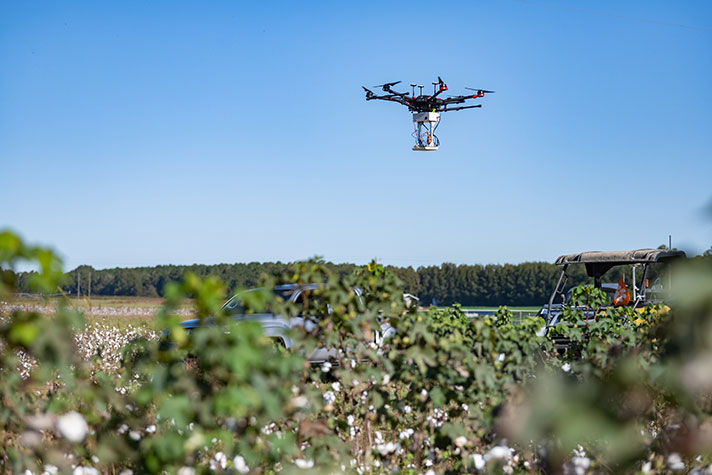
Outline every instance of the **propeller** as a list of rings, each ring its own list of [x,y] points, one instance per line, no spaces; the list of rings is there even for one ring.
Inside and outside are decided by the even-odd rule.
[[[384,90],[400,83],[402,81],[395,81],[397,82],[386,83],[381,85],[373,86],[376,87],[380,87],[384,89]]]
[[[469,87],[465,87],[465,89],[472,90],[472,91],[476,91],[478,94],[483,93],[494,93],[495,91],[486,90],[470,88]]]
[[[362,86],[362,87],[366,93],[366,97],[369,98],[370,98],[375,94],[372,91]]]
[[[448,90],[447,86],[444,82],[440,76],[438,76],[438,84],[440,88],[440,91],[444,91]]]

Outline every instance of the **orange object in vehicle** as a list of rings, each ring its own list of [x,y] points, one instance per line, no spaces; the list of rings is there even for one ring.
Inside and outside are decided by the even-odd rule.
[[[617,306],[623,305],[627,305],[630,301],[630,295],[624,281],[623,276],[621,276],[618,285],[616,292],[613,299],[613,304]]]

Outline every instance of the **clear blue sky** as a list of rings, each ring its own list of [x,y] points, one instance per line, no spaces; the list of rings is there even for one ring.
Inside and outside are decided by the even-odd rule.
[[[673,244],[698,253],[712,245],[712,222],[703,212],[712,195],[712,2],[704,1],[481,0],[457,2],[42,2],[6,1],[0,7],[0,227],[11,227],[30,241],[50,245],[65,257],[67,269],[83,263],[99,267],[282,260],[288,261],[320,254],[331,261],[364,263],[374,256],[387,264],[492,263],[550,260],[565,252],[659,246],[672,234]],[[493,89],[481,109],[444,114],[438,133],[442,146],[436,153],[412,152],[412,117],[401,105],[365,101],[360,87],[398,80],[429,85],[440,74],[455,94],[466,86]]]

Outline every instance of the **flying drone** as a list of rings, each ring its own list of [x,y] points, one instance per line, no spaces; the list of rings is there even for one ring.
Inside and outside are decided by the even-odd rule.
[[[419,151],[434,151],[438,149],[439,140],[434,133],[439,123],[441,112],[454,111],[482,107],[482,104],[459,106],[452,105],[461,104],[468,100],[484,97],[488,93],[495,92],[481,89],[464,88],[476,92],[470,95],[450,96],[445,98],[437,97],[449,89],[442,79],[438,76],[438,82],[433,82],[433,95],[423,95],[423,85],[410,84],[412,90],[412,94],[397,92],[391,88],[400,83],[399,81],[379,85],[373,87],[381,87],[385,94],[377,95],[372,91],[363,86],[366,93],[366,100],[385,100],[399,103],[406,106],[413,114],[415,145],[412,150]],[[415,95],[415,87],[419,87],[419,96]]]

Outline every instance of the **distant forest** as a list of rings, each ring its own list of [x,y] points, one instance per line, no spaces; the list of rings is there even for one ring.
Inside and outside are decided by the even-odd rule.
[[[464,265],[446,264],[418,268],[386,266],[387,269],[397,274],[403,282],[403,291],[419,297],[422,305],[429,305],[434,301],[439,305],[461,304],[465,306],[492,306],[503,305],[518,306],[539,305],[547,301],[558,278],[561,268],[552,264],[543,262],[527,262],[518,264],[490,265]],[[257,287],[263,274],[278,275],[288,268],[289,264],[279,262],[256,263],[243,264],[194,265],[184,266],[168,265],[151,267],[119,268],[96,270],[89,266],[81,266],[67,273],[63,291],[75,296],[79,286],[80,295],[87,295],[90,289],[92,296],[127,296],[162,297],[167,283],[180,281],[186,272],[191,272],[203,277],[212,276],[220,278],[229,290]],[[591,281],[586,276],[584,266],[570,266],[568,286]],[[349,275],[357,266],[353,264],[340,264],[326,263],[338,275]],[[617,282],[623,267],[611,270],[604,278],[603,282]],[[26,291],[27,273],[18,275],[20,291]],[[630,282],[630,269],[626,267],[626,282]],[[704,257],[707,262],[712,264],[712,258]]]
[[[438,305],[457,303],[467,306],[478,305],[538,305],[548,299],[561,269],[553,264],[541,262],[530,262],[513,265],[462,265],[448,264],[416,268],[387,266],[387,269],[397,274],[403,282],[405,292],[418,296],[422,304],[427,305],[435,300]],[[256,263],[243,264],[191,265],[187,266],[167,265],[151,267],[119,268],[96,270],[89,266],[81,266],[67,273],[63,291],[75,296],[79,286],[80,295],[105,296],[128,296],[161,297],[167,283],[180,281],[186,272],[192,272],[202,277],[213,276],[220,278],[230,290],[257,287],[263,274],[276,275],[285,271],[290,264],[278,262]],[[352,264],[327,264],[337,275],[349,275],[357,266]],[[581,273],[571,280],[574,285],[587,280],[582,267]],[[28,274],[20,274],[20,289],[24,290]]]

